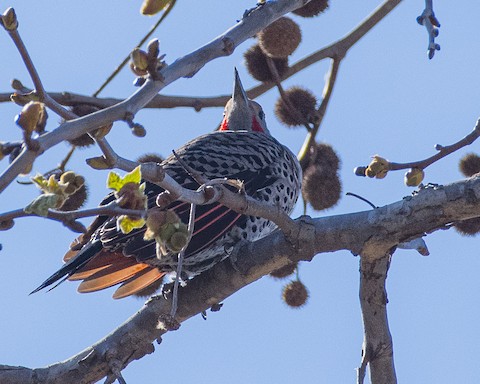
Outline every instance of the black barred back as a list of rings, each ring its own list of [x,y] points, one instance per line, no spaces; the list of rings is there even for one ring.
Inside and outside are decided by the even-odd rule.
[[[298,197],[301,181],[301,170],[295,156],[289,150],[268,134],[258,132],[236,131],[219,131],[196,138],[176,151],[176,155],[192,168],[209,179],[222,178],[243,180],[247,194],[252,197],[281,207],[287,213],[291,212]],[[271,233],[275,228],[274,224],[263,218],[243,216],[220,204],[216,203],[196,207],[196,217],[193,237],[185,253],[184,270],[190,276],[200,273],[228,256],[228,250],[240,240],[255,241]],[[176,269],[177,256],[173,254],[160,258],[156,258],[155,241],[143,241],[144,229],[134,231],[126,235],[117,230],[115,219],[109,219],[96,232],[94,236],[101,239],[104,247],[110,250],[122,251],[125,256],[134,257],[139,261],[157,266],[163,271],[171,272]],[[166,172],[180,184],[195,191],[199,186],[182,166],[173,154],[162,163]],[[187,203],[175,202],[171,206],[186,224],[191,206]],[[164,190],[148,182],[146,189],[149,207],[154,207],[156,196]]]

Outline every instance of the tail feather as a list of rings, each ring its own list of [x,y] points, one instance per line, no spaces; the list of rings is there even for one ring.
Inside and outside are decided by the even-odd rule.
[[[98,272],[84,280],[78,287],[78,292],[83,293],[91,292],[101,290],[123,282],[132,277],[137,273],[151,266],[145,264],[141,264],[137,263],[133,260],[134,264],[129,263],[117,264],[113,265]],[[125,260],[130,261],[130,258]]]
[[[149,269],[142,271],[138,273],[128,280],[123,283],[115,292],[113,295],[113,299],[118,299],[126,297],[141,291],[157,281],[165,275],[165,272],[160,272],[156,267],[150,267]]]
[[[76,256],[72,258],[66,263],[56,272],[48,278],[38,287],[29,294],[35,293],[53,284],[62,279],[59,283],[63,282],[67,278],[83,267],[90,260],[101,250],[102,246],[101,242],[97,241],[92,243],[87,247],[78,252]]]
[[[111,252],[102,250],[98,253],[89,261],[80,270],[68,277],[69,281],[83,280],[93,275],[98,272],[116,264],[120,264],[128,262],[132,265],[135,264],[133,260],[124,256],[120,253]]]

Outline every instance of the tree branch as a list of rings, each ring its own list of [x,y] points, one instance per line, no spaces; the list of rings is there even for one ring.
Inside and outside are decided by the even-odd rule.
[[[373,305],[378,305],[378,299],[384,297],[383,278],[388,268],[388,256],[386,252],[400,242],[437,230],[452,222],[480,216],[480,176],[445,186],[420,190],[416,195],[377,209],[350,214],[311,219],[302,218],[297,220],[299,230],[297,240],[294,244],[286,240],[281,232],[277,231],[263,239],[242,247],[234,269],[228,259],[190,281],[186,286],[179,289],[177,320],[182,322],[222,301],[243,287],[292,261],[311,260],[315,254],[345,249],[362,255],[362,274],[367,275],[361,292],[366,299],[372,294],[376,299]],[[134,360],[154,351],[153,341],[157,340],[168,330],[163,323],[158,323],[161,315],[169,313],[171,305],[171,297],[155,296],[146,303],[144,307],[113,332],[95,344],[67,360],[44,368],[33,369],[22,367],[0,366],[0,382],[17,383],[62,383],[66,382],[87,383],[101,379],[111,373],[110,361],[120,362],[123,368]],[[365,308],[364,319],[369,341],[372,330],[383,325],[378,316],[373,318],[369,314],[373,307]],[[378,358],[374,369],[374,359],[369,355],[372,371],[389,361],[374,355]],[[372,271],[380,274],[380,282],[374,282]],[[381,315],[386,326],[386,313]],[[388,347],[384,353],[389,354]]]
[[[387,252],[386,254],[375,256],[373,262],[363,255],[360,260],[360,299],[364,329],[364,340],[362,350],[362,363],[358,370],[357,379],[358,384],[364,383],[363,382],[367,364],[369,364],[371,380],[372,384],[393,384],[397,382],[395,372],[393,357],[393,344],[392,337],[389,330],[386,306],[388,302],[386,288],[386,283],[387,273],[390,265],[391,255]]]
[[[252,11],[234,26],[209,43],[179,59],[161,71],[162,80],[147,80],[143,86],[127,99],[111,107],[74,120],[67,121],[54,130],[38,138],[39,149],[35,152],[24,149],[16,159],[0,176],[0,192],[4,190],[19,174],[41,154],[50,148],[69,138],[74,138],[117,120],[121,120],[128,116],[133,116],[142,108],[161,90],[174,81],[182,77],[191,77],[207,63],[219,57],[231,55],[237,46],[283,15],[303,5],[303,0],[290,1],[286,0],[279,0],[275,2],[268,2]]]
[[[424,169],[430,165],[454,152],[464,147],[473,143],[480,135],[480,119],[478,119],[472,131],[467,135],[455,143],[447,146],[437,145],[435,147],[438,151],[436,154],[425,159],[417,161],[405,163],[399,163],[389,162],[389,170],[398,170],[412,168],[417,168]]]
[[[336,42],[313,53],[302,59],[290,66],[286,73],[283,75],[282,80],[287,79],[313,64],[327,58],[343,57],[349,49],[374,27],[403,0],[386,0],[383,4],[378,7],[373,13],[344,37]],[[156,95],[143,107],[148,108],[166,108],[189,107],[193,108],[197,111],[209,107],[223,107],[232,95],[222,95],[210,97],[195,97],[168,95]],[[123,101],[121,99],[111,98],[99,98],[77,94],[70,92],[50,92],[50,96],[61,104],[69,106],[80,104],[87,104],[94,105],[100,108],[107,108]],[[271,82],[268,82],[257,85],[246,92],[250,98],[256,98],[273,88],[275,84]],[[10,93],[0,93],[0,102],[10,102]]]

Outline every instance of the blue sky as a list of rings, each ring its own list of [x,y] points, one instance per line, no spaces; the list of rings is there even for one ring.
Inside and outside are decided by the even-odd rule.
[[[403,172],[390,173],[384,181],[354,177],[352,168],[368,163],[371,155],[378,153],[395,162],[414,161],[434,154],[434,144],[450,144],[470,132],[478,117],[480,44],[476,17],[480,12],[480,4],[472,2],[459,8],[454,2],[434,2],[436,14],[442,24],[438,41],[442,48],[431,61],[426,58],[427,34],[414,20],[422,12],[424,1],[404,1],[350,51],[340,66],[339,77],[318,139],[332,144],[341,157],[343,190],[360,194],[380,206],[396,201],[413,191],[403,184]],[[280,299],[282,283],[266,277],[229,298],[220,312],[209,314],[207,322],[198,316],[184,323],[179,331],[166,335],[155,353],[131,364],[123,373],[127,383],[155,383],[177,377],[177,382],[222,383],[282,383],[291,381],[337,383],[354,382],[363,340],[358,294],[358,259],[345,251],[319,255],[312,262],[301,264],[300,275],[310,292],[309,304],[300,310],[289,309]],[[396,251],[388,277],[389,321],[394,340],[396,370],[400,383],[474,383],[479,375],[480,333],[478,329],[480,296],[478,238],[461,238],[454,230],[436,232],[426,238],[431,255],[425,258],[412,251]],[[67,358],[101,338],[139,309],[143,302],[136,299],[111,300],[111,290],[85,295],[76,294],[76,283],[66,283],[49,293],[27,294],[61,265],[61,257],[75,235],[56,222],[30,218],[18,220],[13,230],[1,233],[0,278],[0,364],[40,367]],[[139,2],[33,2],[0,0],[1,9],[14,5],[20,21],[20,30],[47,90],[91,94],[156,19],[139,16]],[[254,2],[226,0],[204,2],[181,0],[156,34],[168,63],[190,52],[231,27]],[[122,156],[132,158],[151,150],[166,154],[197,135],[213,130],[221,118],[221,108],[200,111],[183,108],[172,110],[140,111],[135,120],[147,127],[146,139],[134,138],[126,125],[116,122],[110,142]],[[303,41],[291,59],[291,63],[345,35],[380,3],[367,0],[360,2],[334,2],[324,16],[307,20],[297,18],[303,31]],[[251,40],[242,44],[232,56],[211,62],[192,79],[182,79],[167,87],[164,94],[211,96],[231,92],[233,67],[237,66],[246,88],[256,84],[245,71],[242,53],[255,42]],[[1,60],[0,92],[9,92],[9,81],[15,76],[30,86],[30,80],[7,33],[0,33]],[[304,140],[304,131],[285,129],[272,114],[278,94],[273,90],[258,99],[265,109],[270,131],[296,153]],[[91,192],[88,206],[93,208],[107,191],[105,187],[106,172],[92,172],[82,158],[100,155],[96,148],[77,152],[70,167],[88,178]],[[462,178],[456,165],[463,154],[477,150],[477,143],[426,169],[426,182],[445,184]],[[285,86],[304,85],[320,97],[328,62],[321,62],[286,81]],[[12,184],[0,197],[0,211],[23,207],[38,194],[34,188]],[[0,141],[17,140],[21,133],[12,121],[19,108],[14,105],[0,104]],[[100,96],[126,97],[134,91],[131,72],[125,70]],[[363,202],[344,196],[335,208],[325,212],[308,211],[312,216],[341,214],[369,209]],[[34,171],[45,172],[59,162],[69,148],[61,144],[36,161]],[[55,127],[59,119],[51,112],[47,130]],[[293,216],[301,215],[300,204]]]

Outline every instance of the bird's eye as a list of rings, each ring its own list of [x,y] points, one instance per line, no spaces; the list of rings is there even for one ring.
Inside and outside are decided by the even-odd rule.
[[[264,120],[265,116],[265,112],[264,114],[263,110],[260,110],[258,113],[259,118],[262,120]]]

